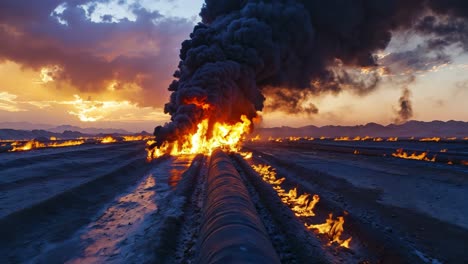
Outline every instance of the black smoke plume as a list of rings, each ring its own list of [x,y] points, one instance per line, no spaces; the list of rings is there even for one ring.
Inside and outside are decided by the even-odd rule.
[[[400,98],[399,99],[399,106],[400,108],[397,113],[398,115],[394,122],[397,124],[401,124],[409,120],[413,115],[413,110],[411,100],[410,101],[411,93],[407,86],[402,90],[402,94]]]
[[[179,66],[174,75],[176,79],[168,88],[172,92],[169,103],[165,104],[165,112],[171,114],[171,122],[155,128],[156,144],[160,145],[165,141],[172,142],[193,131],[202,119],[208,118],[211,125],[215,121],[232,123],[239,121],[242,114],[251,119],[264,108],[265,94],[274,98],[273,107],[291,112],[306,110],[312,113],[319,111],[312,105],[301,106],[302,97],[324,93],[338,93],[344,90],[349,90],[358,94],[367,94],[375,88],[380,76],[371,73],[357,77],[352,72],[356,69],[377,67],[377,58],[371,55],[386,48],[392,37],[392,32],[412,29],[433,37],[433,45],[447,45],[464,39],[460,37],[451,38],[446,33],[458,29],[444,26],[448,20],[433,20],[428,16],[463,20],[468,16],[468,1],[464,0],[326,0],[206,0],[201,12],[202,22],[196,25],[189,39],[182,43]]]

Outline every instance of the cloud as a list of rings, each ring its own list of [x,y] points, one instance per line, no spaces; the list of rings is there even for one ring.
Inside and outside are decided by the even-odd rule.
[[[0,110],[10,112],[17,112],[24,111],[23,109],[19,108],[19,107],[16,101],[17,96],[13,94],[11,94],[7,92],[0,92]]]
[[[54,82],[58,89],[65,83],[70,84],[82,92],[92,92],[97,93],[105,91],[110,84],[114,84],[115,90],[134,90],[135,86],[140,88],[139,94],[134,94],[129,100],[143,106],[152,106],[159,105],[167,99],[167,87],[171,81],[173,70],[177,64],[178,51],[180,40],[187,36],[193,26],[192,22],[182,18],[165,17],[156,11],[149,11],[139,4],[128,5],[128,12],[133,16],[133,20],[123,17],[116,18],[111,15],[103,17],[102,21],[90,21],[97,3],[110,1],[82,1],[76,0],[58,1],[54,0],[38,1],[22,1],[6,0],[0,2],[0,60],[10,60],[37,71],[41,71],[42,82]]]

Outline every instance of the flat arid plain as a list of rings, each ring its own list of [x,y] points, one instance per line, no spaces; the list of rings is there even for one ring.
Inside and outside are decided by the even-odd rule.
[[[340,138],[285,137],[266,140],[250,139],[239,153],[229,153],[229,159],[239,174],[274,250],[283,263],[303,263],[307,259],[327,263],[461,263],[468,260],[465,241],[468,236],[468,165],[468,141],[452,139]],[[0,241],[2,263],[102,263],[191,263],[196,260],[201,244],[203,216],[209,202],[207,190],[211,158],[203,155],[162,156],[155,159],[148,159],[143,138],[135,138],[141,140],[104,143],[93,141],[76,146],[41,148],[25,151],[0,153],[0,227],[2,235]]]

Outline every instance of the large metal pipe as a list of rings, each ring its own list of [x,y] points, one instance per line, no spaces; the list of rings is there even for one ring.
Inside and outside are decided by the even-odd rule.
[[[239,174],[234,167],[229,158],[222,150],[215,150],[211,156],[207,180],[206,198],[203,215],[202,224],[199,240],[199,248],[198,263],[221,263],[225,264],[230,263],[281,263],[275,251],[252,202],[248,191]]]

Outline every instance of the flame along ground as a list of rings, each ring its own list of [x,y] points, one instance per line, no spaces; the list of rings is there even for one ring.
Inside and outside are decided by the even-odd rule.
[[[277,193],[283,203],[287,205],[294,213],[298,217],[315,217],[314,209],[321,198],[316,194],[312,195],[305,193],[298,196],[297,188],[293,188],[287,192],[280,186],[285,180],[285,178],[277,178],[275,169],[267,165],[260,164],[258,165],[252,165],[252,168],[261,176],[263,180],[273,186],[273,188]],[[329,217],[324,224],[310,225],[304,224],[307,229],[312,229],[321,234],[325,234],[329,239],[328,245],[335,243],[342,247],[349,248],[352,237],[344,240],[341,237],[344,230],[343,226],[345,222],[344,217],[340,216],[333,220],[333,214],[329,214]]]
[[[71,146],[75,146],[83,144],[86,140],[69,140],[61,142],[40,142],[35,140],[31,140],[29,141],[24,142],[16,141],[11,143],[12,148],[9,152],[25,151],[42,148],[64,147]]]
[[[28,151],[37,149],[48,148],[52,148],[78,146],[84,144],[88,142],[104,144],[115,143],[122,141],[128,142],[133,141],[144,141],[149,139],[149,136],[139,135],[131,135],[127,136],[124,136],[120,139],[111,136],[101,137],[97,137],[81,138],[69,140],[60,140],[55,137],[51,137],[49,142],[43,142],[36,140],[10,141],[2,141],[4,142],[8,142],[12,148],[7,152],[13,152]]]
[[[241,115],[241,121],[231,125],[229,124],[217,122],[213,126],[210,138],[208,135],[210,134],[208,130],[209,126],[209,122],[206,118],[197,125],[197,130],[194,134],[190,134],[186,136],[181,140],[171,143],[165,142],[161,147],[152,149],[148,146],[152,145],[156,142],[150,139],[147,143],[147,160],[150,161],[163,155],[169,154],[174,156],[188,154],[201,154],[210,155],[217,147],[232,152],[240,152],[241,147],[241,143],[244,139],[246,134],[249,133],[251,122],[245,115]]]
[[[410,155],[401,148],[400,148],[394,153],[392,153],[392,156],[399,158],[405,159],[422,160],[426,161],[435,162],[436,160],[436,155],[435,155],[431,158],[430,158],[426,155],[428,154],[427,152],[423,152],[419,154],[418,154],[415,152]]]

